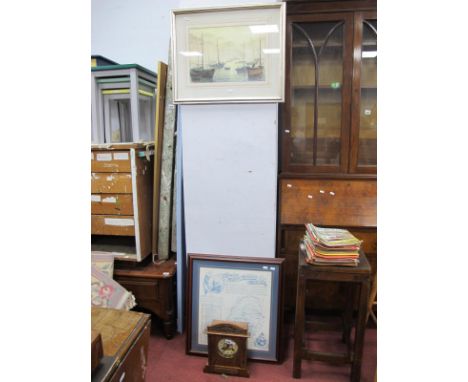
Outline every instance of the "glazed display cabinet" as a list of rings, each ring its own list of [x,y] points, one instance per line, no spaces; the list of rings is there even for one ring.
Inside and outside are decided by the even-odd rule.
[[[298,245],[305,231],[304,224],[310,222],[317,225],[347,228],[363,241],[363,245],[375,275],[377,246],[376,202],[377,190],[376,178],[377,170],[377,22],[375,1],[310,1],[306,2],[290,1],[288,5],[286,45],[286,91],[280,129],[279,204],[277,252],[279,257],[285,257],[286,289],[286,300],[291,306],[295,300]],[[331,285],[312,294],[310,305],[314,308],[333,309],[340,306],[344,297],[336,286]]]

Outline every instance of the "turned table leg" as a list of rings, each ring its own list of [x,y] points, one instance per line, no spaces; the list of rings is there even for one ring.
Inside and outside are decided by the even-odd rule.
[[[359,382],[361,375],[362,358],[364,342],[364,338],[366,322],[367,311],[367,307],[369,296],[369,288],[370,280],[368,279],[360,283],[360,293],[358,315],[356,323],[355,337],[354,350],[351,373],[351,382]]]
[[[172,339],[174,335],[174,323],[173,319],[168,319],[170,320],[164,320],[163,323],[163,331],[166,338],[167,339]]]
[[[305,316],[305,291],[306,283],[304,278],[299,271],[297,287],[296,310],[295,319],[294,334],[295,332],[294,341],[294,348],[293,371],[293,378],[301,378],[301,369],[302,353],[304,336]]]

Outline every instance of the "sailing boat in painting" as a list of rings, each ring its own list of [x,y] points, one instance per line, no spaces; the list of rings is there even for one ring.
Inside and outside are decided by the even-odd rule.
[[[222,69],[223,68],[225,64],[222,62],[220,62],[219,53],[219,40],[217,40],[217,63],[213,64],[210,65],[211,68],[220,69]]]
[[[263,49],[267,43],[265,36],[252,36],[249,28],[245,26],[230,26],[221,28],[213,27],[195,28],[189,32],[189,47],[188,51],[192,53],[189,59],[189,71],[191,83],[208,83],[245,82],[264,81],[266,73],[265,56],[262,57]]]
[[[236,69],[237,74],[245,74],[247,71],[246,55],[245,52],[246,48],[245,47],[245,42],[243,45],[243,50],[242,48],[243,55],[242,60],[237,61],[238,66],[239,65]]]
[[[261,55],[262,57],[261,38],[259,41],[259,58],[249,67],[247,67],[248,80],[251,81],[259,81],[264,80],[264,67],[262,64]]]
[[[192,82],[212,82],[215,70],[214,68],[205,68],[204,65],[204,39],[202,34],[201,41],[201,64],[200,64],[196,67],[190,69],[190,75]]]

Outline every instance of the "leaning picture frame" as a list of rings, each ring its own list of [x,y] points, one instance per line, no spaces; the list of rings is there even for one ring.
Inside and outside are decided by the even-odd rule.
[[[174,103],[179,104],[271,102],[284,102],[285,36],[286,2],[238,6],[229,6],[210,8],[178,9],[172,11],[171,40],[172,44]]]
[[[224,256],[216,255],[188,254],[187,311],[187,320],[186,353],[194,355],[206,355],[208,351],[206,328],[214,320],[226,320],[248,323],[249,337],[247,343],[247,354],[249,359],[271,362],[280,362],[282,356],[281,352],[283,340],[283,318],[282,301],[283,259],[279,258],[266,259],[262,258]]]

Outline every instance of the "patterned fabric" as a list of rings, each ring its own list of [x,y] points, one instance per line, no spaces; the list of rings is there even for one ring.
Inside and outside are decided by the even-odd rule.
[[[116,309],[129,310],[136,305],[134,296],[114,280],[107,274],[98,269],[95,265],[91,265],[91,305],[105,308],[112,308]]]
[[[97,269],[111,278],[113,277],[114,259],[114,254],[107,252],[91,251],[91,259],[92,265],[96,267]]]

